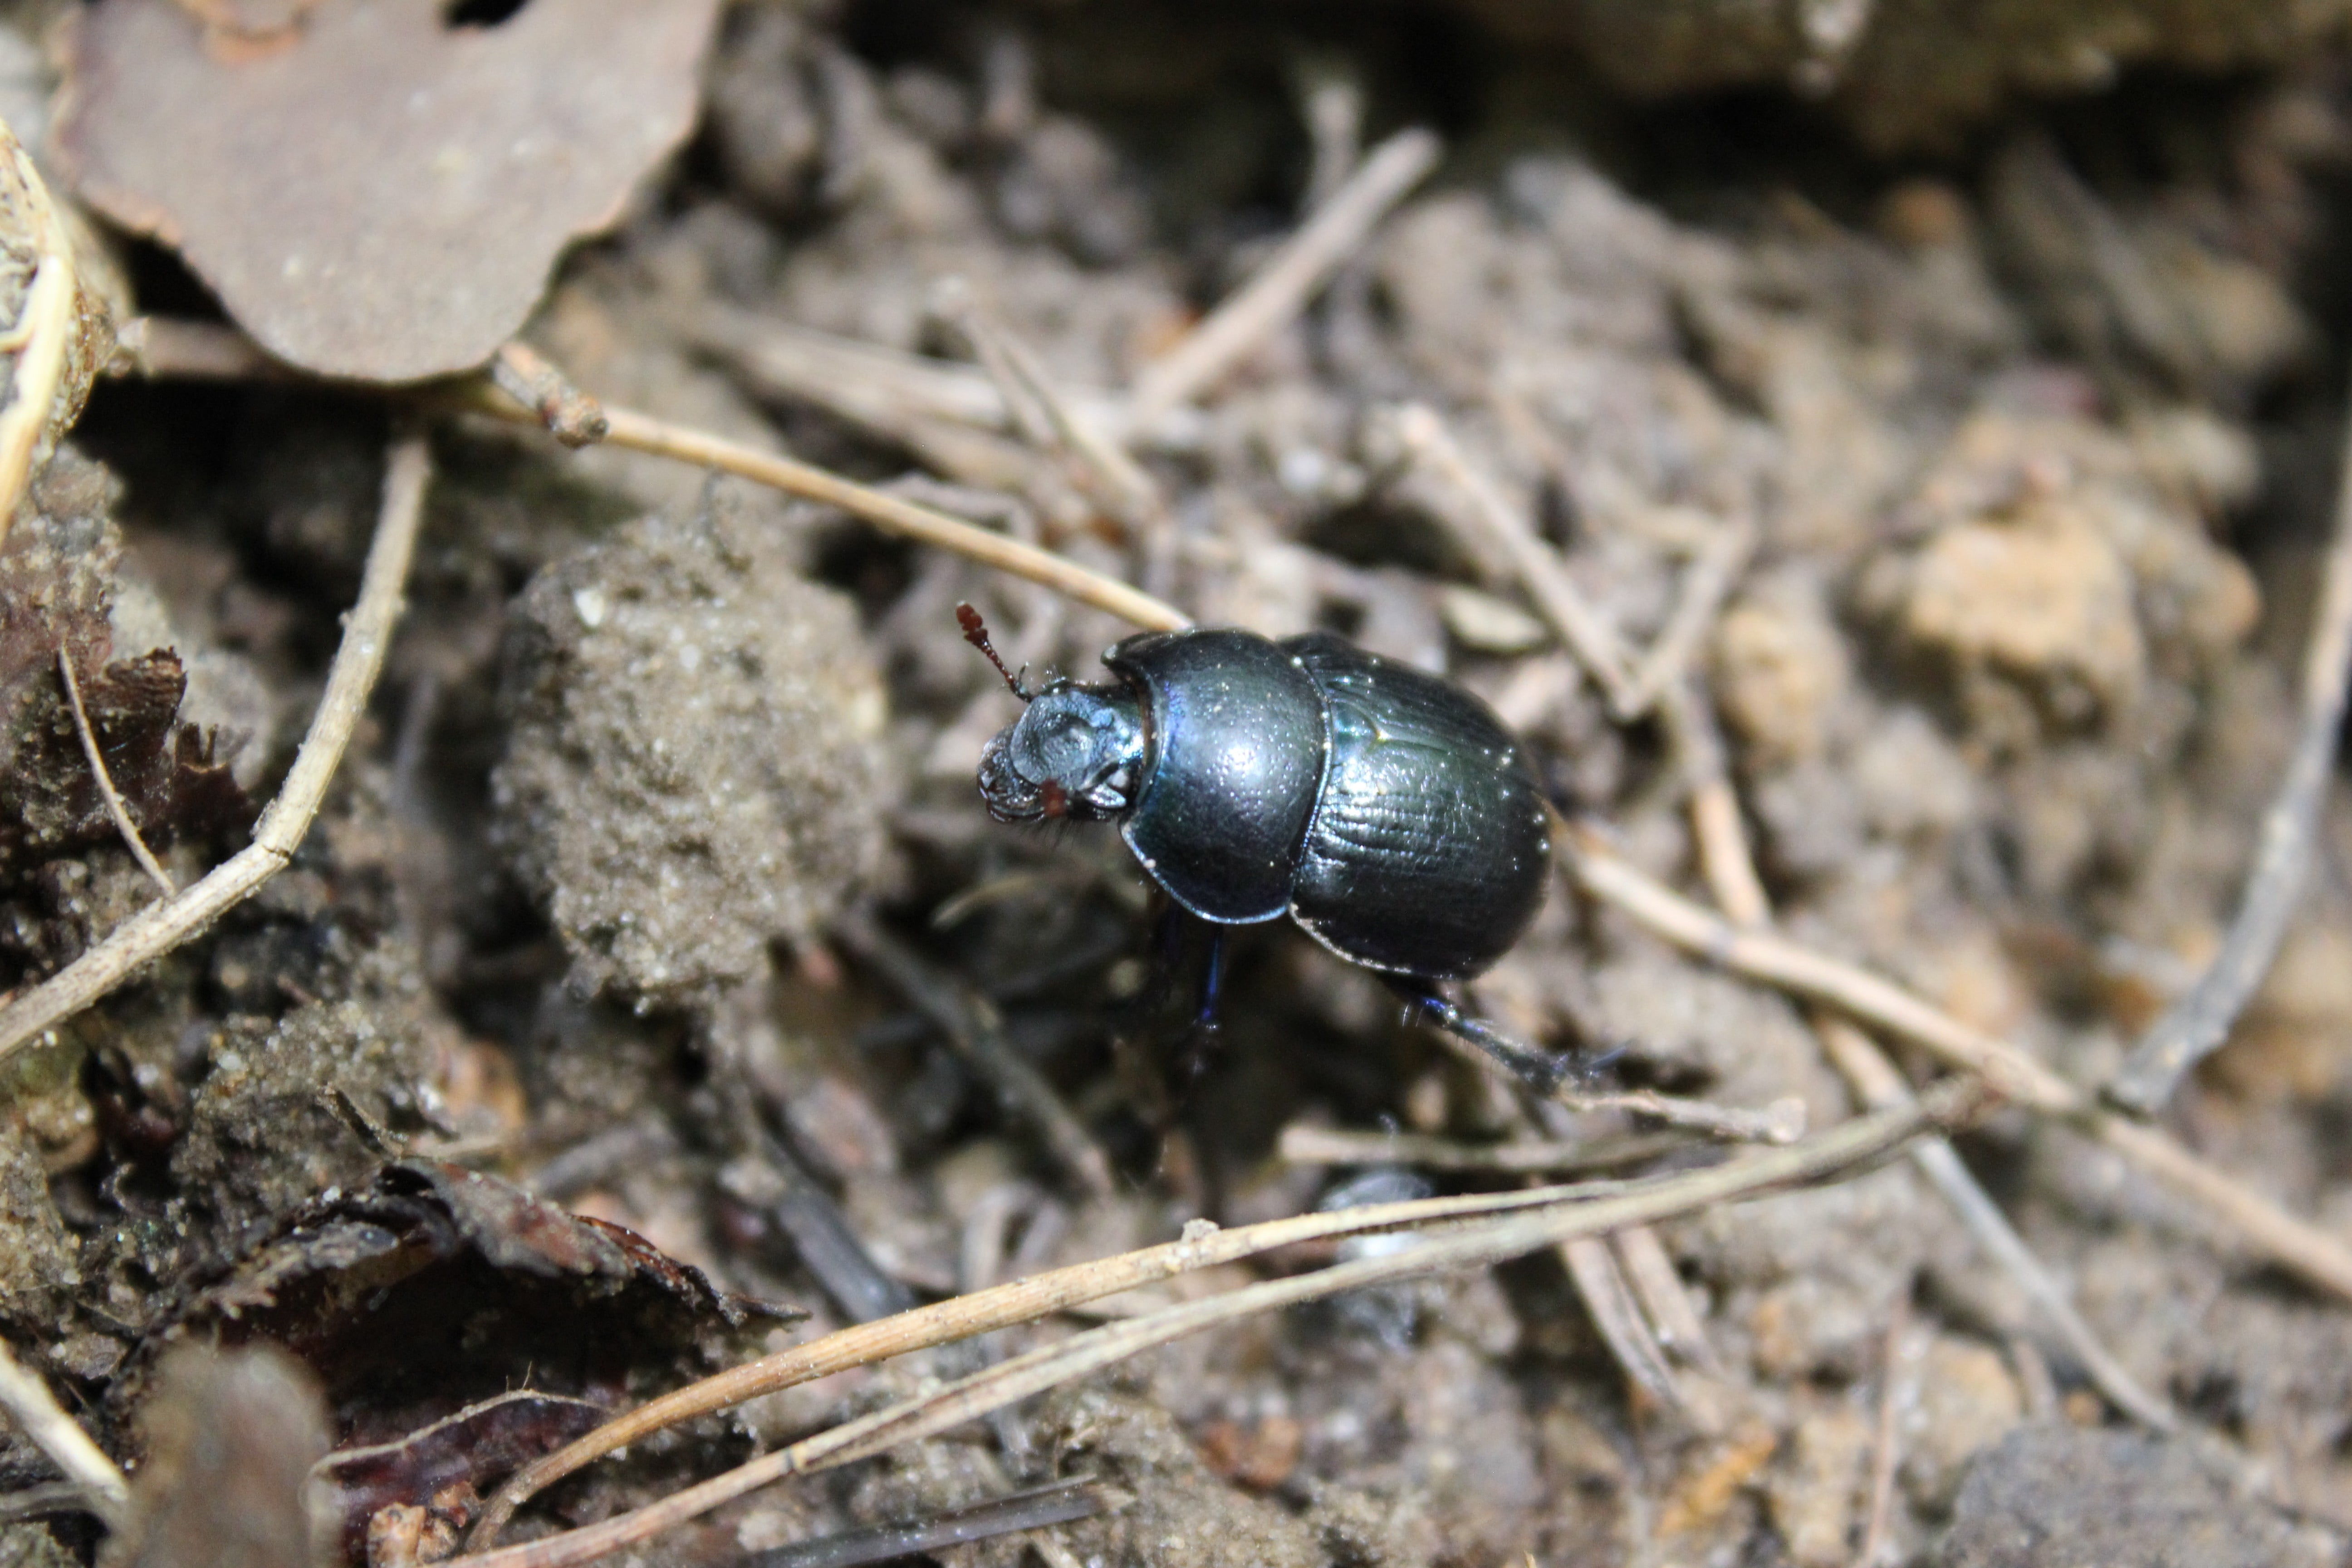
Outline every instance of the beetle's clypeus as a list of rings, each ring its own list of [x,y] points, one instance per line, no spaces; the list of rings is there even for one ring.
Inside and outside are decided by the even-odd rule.
[[[1321,633],[1275,641],[1240,629],[1205,628],[1129,637],[1104,655],[1116,680],[1094,686],[1057,679],[1034,693],[1005,673],[1027,710],[984,750],[978,783],[990,812],[1001,820],[1115,819],[1143,868],[1182,909],[1221,925],[1267,921],[1286,914],[1339,955],[1416,985],[1478,974],[1517,942],[1542,902],[1549,851],[1544,798],[1517,743],[1486,705],[1455,686]],[[959,609],[966,636],[994,659],[976,612]]]

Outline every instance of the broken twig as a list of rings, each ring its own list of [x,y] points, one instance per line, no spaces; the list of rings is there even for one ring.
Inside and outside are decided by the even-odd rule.
[[[1374,149],[1321,207],[1235,291],[1222,301],[1181,341],[1143,368],[1130,399],[1129,430],[1131,437],[1150,430],[1162,416],[1201,395],[1295,317],[1338,267],[1357,250],[1382,217],[1437,164],[1442,144],[1431,132],[1414,129],[1399,132]]]
[[[1670,1134],[1642,1134],[1598,1141],[1560,1141],[1524,1139],[1488,1144],[1472,1144],[1428,1135],[1345,1131],[1296,1122],[1283,1130],[1277,1142],[1277,1156],[1287,1163],[1302,1165],[1359,1165],[1398,1164],[1444,1172],[1489,1172],[1523,1174],[1566,1174],[1633,1164],[1688,1145],[1687,1140]]]
[[[2196,984],[2157,1020],[2104,1090],[2108,1101],[2144,1116],[2157,1112],[2193,1066],[2219,1047],[2274,961],[2305,882],[2352,684],[2352,420],[2347,420],[2334,528],[2305,656],[2298,734],[2277,795],[2263,818],[2241,904],[2220,951]]]
[[[0,1342],[0,1410],[5,1410],[21,1432],[58,1466],[68,1481],[84,1489],[110,1527],[121,1524],[129,1505],[129,1487],[121,1469],[58,1405],[42,1379],[21,1365],[5,1342]]]
[[[85,705],[69,651],[61,643],[57,652],[56,663],[88,764],[106,808],[131,854],[167,899],[176,895],[177,886],[144,841],[108,770]]]
[[[1853,1561],[1855,1568],[1874,1568],[1883,1550],[1891,1516],[1894,1484],[1899,1453],[1903,1348],[1908,1327],[1910,1297],[1907,1289],[1895,1296],[1883,1344],[1880,1398],[1874,1440],[1869,1503],[1862,1540]]]
[[[1440,416],[1425,405],[1411,404],[1399,410],[1396,430],[1407,451],[1465,500],[1486,544],[1506,562],[1537,612],[1601,689],[1613,713],[1624,718],[1632,710],[1631,657],[1618,635],[1578,588],[1560,556],[1538,536],[1528,521],[1509,504],[1491,479],[1472,464]]]
[[[403,589],[423,517],[431,454],[423,436],[397,438],[388,457],[383,500],[357,601],[350,615],[312,724],[277,796],[261,816],[250,845],[174,897],[141,910],[54,976],[0,1007],[0,1058],[5,1058],[96,1000],[199,931],[283,869],[303,840],[366,706],[401,608]]]
[[[765,452],[625,408],[606,405],[606,443],[726,472],[845,512],[887,533],[952,551],[982,564],[1042,585],[1150,630],[1181,629],[1192,621],[1174,606],[1042,548],[988,531],[811,464]],[[537,415],[499,394],[485,381],[465,406],[514,423],[539,423]]]

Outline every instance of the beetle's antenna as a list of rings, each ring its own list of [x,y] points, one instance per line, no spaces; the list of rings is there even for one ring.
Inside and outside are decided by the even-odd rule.
[[[1013,695],[1024,702],[1032,700],[1034,694],[1006,667],[992,647],[981,614],[970,603],[958,603],[956,615],[965,640],[983,653],[1003,679]]]

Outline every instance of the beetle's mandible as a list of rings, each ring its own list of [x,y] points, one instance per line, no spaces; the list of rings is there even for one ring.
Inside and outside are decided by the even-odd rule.
[[[1276,641],[1234,628],[1201,628],[1129,637],[1104,655],[1115,680],[1093,686],[1058,679],[1034,692],[997,663],[1026,710],[986,746],[978,773],[982,796],[998,820],[1114,819],[1146,872],[1185,910],[1220,925],[1264,922],[1286,914],[1339,956],[1402,979],[1432,983],[1480,973],[1517,942],[1543,901],[1549,850],[1545,799],[1519,746],[1489,708],[1462,689],[1321,632]],[[978,613],[959,607],[965,636],[995,661]]]

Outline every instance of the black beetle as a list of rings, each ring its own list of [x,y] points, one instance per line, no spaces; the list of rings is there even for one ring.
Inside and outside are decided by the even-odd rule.
[[[1381,973],[1443,1026],[1503,1055],[1491,1033],[1437,996],[1434,983],[1477,975],[1516,943],[1542,903],[1549,856],[1547,804],[1518,745],[1487,705],[1457,687],[1321,632],[1276,641],[1233,627],[1147,633],[1123,639],[1103,656],[1117,681],[1089,686],[1060,678],[1032,692],[996,658],[977,613],[964,605],[958,612],[966,637],[986,653],[1027,709],[983,751],[978,785],[991,814],[1001,821],[1115,819],[1146,872],[1185,910],[1219,925],[1265,922],[1286,913],[1331,952]]]

